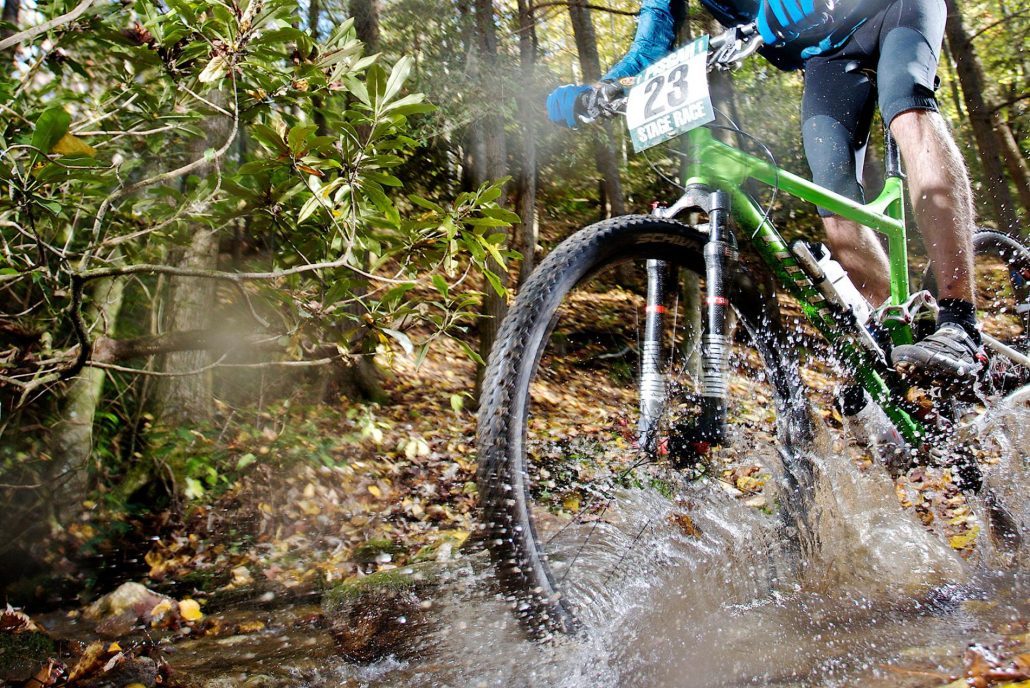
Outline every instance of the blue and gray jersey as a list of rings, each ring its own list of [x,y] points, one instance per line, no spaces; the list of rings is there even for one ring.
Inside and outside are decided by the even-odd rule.
[[[869,15],[890,0],[774,0],[767,0],[767,8],[763,9],[761,0],[700,0],[722,25],[729,27],[756,21],[767,45],[760,52],[780,69],[790,70],[799,68],[807,58],[830,51],[842,45]],[[626,55],[605,74],[604,78],[612,80],[635,75],[669,53],[686,13],[686,0],[642,0],[634,42]]]

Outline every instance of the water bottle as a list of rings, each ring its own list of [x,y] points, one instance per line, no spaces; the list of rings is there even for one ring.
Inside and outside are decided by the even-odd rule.
[[[864,325],[868,320],[872,312],[871,306],[850,279],[843,267],[837,261],[833,260],[828,251],[824,251],[822,256],[817,263],[825,276],[825,280],[832,289],[846,305],[851,307],[859,324]]]
[[[859,325],[866,325],[873,311],[870,305],[851,281],[843,267],[832,258],[827,248],[821,244],[811,244],[802,240],[795,240],[790,246],[791,251],[798,260],[805,272],[812,280],[815,286],[829,302],[844,309],[851,309]]]

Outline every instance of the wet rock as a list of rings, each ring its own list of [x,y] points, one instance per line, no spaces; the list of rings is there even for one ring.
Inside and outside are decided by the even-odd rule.
[[[264,674],[258,674],[245,677],[244,675],[234,676],[230,677],[226,676],[209,679],[202,684],[202,688],[284,688],[288,686],[297,684],[287,679]]]
[[[154,659],[147,657],[124,657],[110,669],[89,678],[77,681],[75,685],[81,688],[122,688],[126,686],[143,686],[147,688],[152,688],[158,684],[160,673],[160,666]]]
[[[275,677],[267,675],[254,675],[246,679],[242,684],[243,688],[280,688],[285,685],[284,681]]]
[[[356,547],[352,555],[352,559],[357,563],[366,564],[376,563],[381,564],[390,562],[395,555],[403,551],[403,548],[399,544],[387,539],[371,539]]]
[[[423,641],[431,627],[428,611],[431,606],[429,594],[435,577],[434,568],[424,564],[419,566],[378,572],[364,577],[349,579],[338,584],[325,594],[322,605],[324,621],[341,655],[352,662],[372,662],[389,656],[408,658],[418,655],[423,648]]]
[[[9,608],[5,611],[0,611],[0,684],[23,682],[31,678],[56,651],[55,643],[45,631],[34,623],[26,615]]]
[[[122,585],[114,591],[98,599],[85,610],[84,617],[96,624],[96,632],[102,636],[116,638],[127,634],[139,622],[150,623],[154,618],[155,609],[160,605],[162,609],[175,609],[176,605],[173,599],[150,590],[139,583],[130,582]]]
[[[201,688],[236,688],[240,685],[241,681],[238,677],[217,677],[204,681]]]
[[[415,563],[427,561],[445,562],[457,557],[460,549],[467,541],[470,535],[468,531],[458,530],[440,531],[433,542],[422,547],[413,558]]]

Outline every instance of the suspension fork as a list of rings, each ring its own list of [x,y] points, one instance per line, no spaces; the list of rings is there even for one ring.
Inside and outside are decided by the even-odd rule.
[[[721,444],[725,439],[725,424],[727,408],[729,359],[730,345],[727,334],[727,314],[729,307],[729,286],[730,270],[736,263],[738,256],[735,240],[728,222],[730,215],[730,196],[722,191],[714,191],[710,197],[709,224],[709,239],[704,248],[704,255],[706,274],[706,331],[703,341],[703,382],[700,439],[715,444]]]
[[[644,336],[641,345],[641,364],[639,388],[640,408],[638,431],[640,446],[646,452],[653,453],[657,450],[659,422],[665,407],[667,396],[667,386],[664,372],[666,363],[662,335],[667,314],[665,304],[668,283],[672,273],[667,262],[649,258],[646,262],[647,284]]]
[[[738,257],[736,243],[728,224],[730,213],[730,196],[724,192],[716,191],[709,195],[709,239],[704,248],[706,279],[706,329],[702,349],[702,412],[694,439],[714,444],[725,441],[725,422],[727,409],[730,342],[727,333],[727,316],[729,305],[729,277]],[[641,345],[641,364],[639,390],[640,410],[638,433],[641,448],[650,453],[657,451],[659,423],[666,406],[668,391],[665,375],[666,351],[662,337],[667,316],[665,303],[672,275],[671,266],[665,261],[649,259],[646,267],[648,280],[644,335]]]

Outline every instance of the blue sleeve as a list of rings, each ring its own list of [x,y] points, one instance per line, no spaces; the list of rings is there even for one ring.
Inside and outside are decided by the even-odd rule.
[[[637,27],[634,41],[628,53],[604,75],[604,79],[613,80],[636,75],[669,53],[685,14],[685,2],[681,0],[643,0],[637,22]]]

